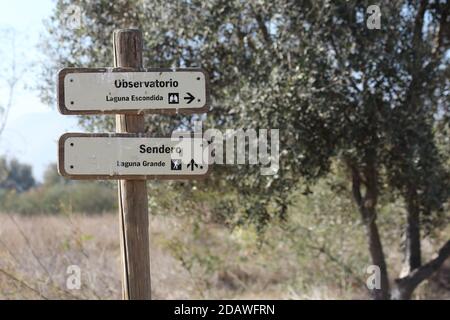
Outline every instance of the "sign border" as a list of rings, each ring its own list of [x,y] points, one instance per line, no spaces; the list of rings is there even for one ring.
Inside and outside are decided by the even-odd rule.
[[[76,68],[71,67],[58,70],[57,83],[57,101],[59,112],[64,115],[87,115],[110,114],[163,114],[167,115],[182,114],[187,114],[206,113],[209,111],[210,101],[210,94],[209,77],[206,71],[202,68],[178,68],[174,69],[168,68],[125,68],[121,67],[115,68]],[[178,108],[168,109],[164,108],[150,109],[145,109],[141,108],[135,109],[130,109],[98,110],[94,109],[84,110],[69,110],[65,104],[65,98],[64,79],[67,74],[76,73],[97,73],[120,72],[184,72],[188,71],[202,72],[205,76],[206,98],[204,106],[200,108]]]
[[[201,180],[209,176],[211,172],[212,164],[208,164],[208,169],[205,174],[199,175],[102,175],[80,174],[69,174],[64,167],[64,144],[67,139],[73,137],[104,137],[139,138],[172,138],[170,137],[165,137],[155,136],[151,134],[127,133],[65,133],[59,138],[58,145],[58,171],[60,175],[69,179],[80,180],[157,180]]]

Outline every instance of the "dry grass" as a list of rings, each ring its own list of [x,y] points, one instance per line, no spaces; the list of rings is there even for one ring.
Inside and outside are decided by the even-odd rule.
[[[212,224],[194,225],[191,220],[169,217],[151,216],[151,265],[153,298],[160,299],[323,299],[367,298],[364,290],[357,286],[350,289],[344,289],[332,281],[320,281],[307,286],[302,283],[306,276],[314,279],[318,278],[314,271],[319,260],[310,262],[306,265],[299,265],[298,257],[286,245],[282,234],[269,245],[261,247],[256,245],[251,233],[238,231],[231,233],[225,228]],[[0,213],[0,299],[120,299],[120,253],[117,214],[87,215],[76,214],[53,216],[24,216]],[[81,290],[68,290],[66,286],[67,268],[72,264],[81,267]]]
[[[0,299],[7,299],[109,299],[117,299],[121,297],[120,286],[120,250],[117,217],[113,214],[91,216],[80,215],[60,216],[39,216],[25,217],[16,215],[0,214]],[[151,244],[154,297],[164,299],[189,298],[192,285],[185,270],[167,253],[162,252],[161,248]],[[66,290],[67,268],[71,265],[78,265],[81,269],[82,286],[80,290]],[[164,224],[151,223],[155,232],[161,232],[160,228],[165,228]]]
[[[52,216],[25,216],[0,213],[0,299],[120,299],[120,252],[117,215],[113,214],[87,216],[79,214]],[[214,225],[205,226],[198,236],[192,236],[192,225],[180,218],[159,217],[151,217],[151,264],[153,297],[157,299],[200,299],[204,298],[261,299],[312,298],[337,298],[337,296],[324,293],[313,292],[307,296],[299,296],[298,292],[285,283],[290,283],[298,267],[294,261],[286,259],[282,264],[278,259],[267,259],[266,253],[259,252],[255,246],[241,243],[242,239],[236,239],[229,231]],[[66,289],[67,269],[69,265],[78,265],[81,269],[82,286],[80,290],[70,290]],[[281,249],[273,248],[281,255],[286,254]]]
[[[0,213],[0,299],[120,299],[120,252],[117,215],[108,214],[89,216],[77,214],[56,216],[24,216]],[[260,281],[257,275],[251,276],[245,271],[239,269],[196,275],[179,260],[175,258],[170,248],[174,235],[183,235],[184,223],[180,220],[158,217],[151,217],[151,264],[153,297],[157,299],[222,298],[284,298],[279,292],[272,292],[274,288],[267,288],[265,281]],[[82,286],[80,290],[66,290],[67,268],[71,265],[78,265],[81,269]],[[252,286],[252,293],[242,289],[247,288],[240,276],[247,281],[255,280],[257,286]],[[216,288],[210,288],[210,284],[205,285],[206,276],[208,283],[213,283]]]

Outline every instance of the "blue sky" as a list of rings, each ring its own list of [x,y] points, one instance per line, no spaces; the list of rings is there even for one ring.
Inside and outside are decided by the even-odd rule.
[[[55,108],[42,104],[38,97],[38,92],[24,88],[34,86],[39,79],[39,58],[42,54],[37,47],[39,37],[45,30],[42,21],[51,15],[56,0],[0,0],[0,30],[14,29],[16,34],[16,49],[23,64],[27,65],[35,63],[34,67],[28,68],[17,88],[10,114],[5,130],[0,138],[0,155],[9,158],[15,157],[21,161],[32,165],[34,176],[41,181],[43,172],[49,163],[56,162],[57,158],[57,151],[56,142],[61,134],[68,131],[82,131],[77,125],[77,119],[73,116],[61,116]],[[5,87],[0,84],[0,102],[4,102],[5,92]],[[4,59],[5,53],[0,51],[0,58]]]

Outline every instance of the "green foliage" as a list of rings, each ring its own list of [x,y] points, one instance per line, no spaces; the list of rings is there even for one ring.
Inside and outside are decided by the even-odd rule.
[[[55,185],[59,185],[68,184],[72,182],[72,181],[67,179],[63,177],[58,173],[57,166],[56,164],[50,164],[47,168],[44,173],[43,181],[43,185],[47,187]]]
[[[71,184],[46,186],[35,188],[23,193],[16,193],[15,191],[3,192],[1,196],[0,210],[5,211],[30,215],[42,213],[51,214],[58,214],[67,210],[72,212],[91,213],[95,213],[110,212],[116,209],[117,198],[113,189],[106,185],[94,182],[80,182]]]
[[[93,182],[71,181],[60,176],[57,171],[55,164],[50,164],[44,174],[44,181],[42,185],[32,187],[23,192],[19,192],[16,188],[0,188],[0,210],[5,211],[30,215],[42,213],[52,214],[66,212],[99,213],[112,211],[116,209],[117,201],[115,189],[111,183],[103,182]],[[23,170],[29,174],[29,178],[34,184],[34,179],[31,175],[31,166],[17,164],[17,162],[11,161],[11,168],[23,167],[30,170]],[[16,177],[19,175],[15,174],[8,177]],[[17,172],[16,168],[11,172]]]
[[[21,192],[26,191],[33,187],[36,183],[32,174],[32,166],[20,163],[17,159],[13,159],[9,161],[4,158],[0,158],[0,189],[14,190],[17,192]]]

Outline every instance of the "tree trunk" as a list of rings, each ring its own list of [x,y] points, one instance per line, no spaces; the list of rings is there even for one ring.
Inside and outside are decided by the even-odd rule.
[[[410,187],[408,191],[406,200],[407,204],[406,238],[405,241],[405,265],[402,272],[402,275],[406,275],[413,271],[421,266],[421,250],[420,227],[420,213],[417,201],[417,193],[414,187]]]
[[[415,288],[409,286],[407,282],[402,282],[402,280],[400,279],[396,279],[396,283],[392,291],[392,299],[395,300],[410,300],[412,296],[412,294]]]
[[[365,226],[370,257],[371,255],[372,264],[378,267],[380,271],[380,287],[372,289],[371,293],[375,300],[386,300],[390,298],[390,293],[388,273],[383,249],[376,221],[377,213],[376,211],[377,195],[376,173],[373,168],[369,168],[364,171],[364,173],[366,192],[363,198],[361,194],[361,176],[359,171],[354,165],[349,165],[352,172],[352,186],[353,196],[361,215],[363,222]]]
[[[375,217],[376,213],[373,213],[373,218],[369,221],[365,223],[367,237],[369,246],[369,250],[372,261],[372,264],[378,266],[380,270],[380,288],[372,290],[372,294],[375,300],[386,300],[390,298],[390,293],[388,275],[383,249],[378,230]]]

